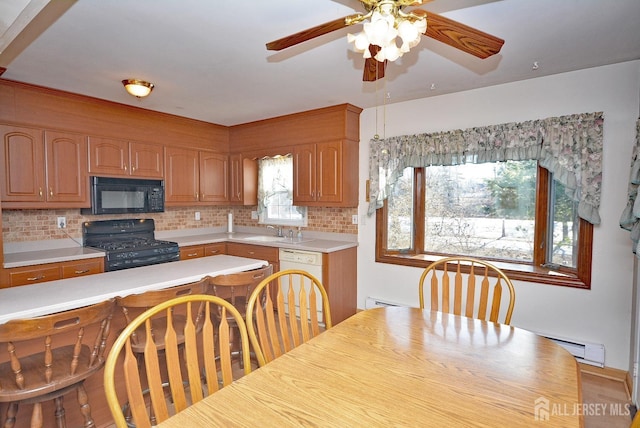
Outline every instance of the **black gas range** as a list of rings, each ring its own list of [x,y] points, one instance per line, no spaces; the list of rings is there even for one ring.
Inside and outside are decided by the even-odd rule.
[[[106,251],[105,271],[112,271],[180,260],[178,243],[154,239],[155,224],[153,219],[125,219],[123,220],[110,220],[83,222],[83,245]]]

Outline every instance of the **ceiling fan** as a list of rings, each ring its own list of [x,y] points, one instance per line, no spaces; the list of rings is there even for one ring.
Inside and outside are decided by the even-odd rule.
[[[384,76],[385,67],[388,61],[393,61],[418,43],[422,34],[461,50],[482,59],[489,57],[498,53],[504,43],[504,40],[435,13],[412,7],[421,5],[432,0],[359,0],[367,11],[366,14],[354,14],[325,23],[265,44],[268,50],[281,50],[346,27],[364,22],[364,30],[358,35],[349,35],[349,42],[353,41],[356,51],[362,52],[365,59],[363,81],[374,81]],[[401,47],[397,45],[396,39],[402,39]],[[406,6],[411,9],[405,11]]]

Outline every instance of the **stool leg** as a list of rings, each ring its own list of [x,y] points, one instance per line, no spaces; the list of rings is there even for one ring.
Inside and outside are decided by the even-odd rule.
[[[38,402],[33,405],[32,415],[30,428],[41,428],[43,425],[42,411],[42,407],[40,402]]]
[[[5,422],[3,426],[3,428],[13,428],[15,424],[16,420],[16,415],[18,410],[18,406],[19,406],[18,402],[12,402],[8,405]]]
[[[55,409],[56,428],[66,428],[65,414],[64,403],[64,398],[65,397],[61,396],[54,399]]]
[[[77,392],[78,402],[80,406],[80,411],[84,418],[84,428],[95,428],[95,423],[91,415],[91,408],[88,401],[88,396],[83,382],[77,386]]]

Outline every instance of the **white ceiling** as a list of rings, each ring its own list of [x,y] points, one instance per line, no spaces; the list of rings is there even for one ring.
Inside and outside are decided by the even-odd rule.
[[[345,34],[359,32],[360,25],[332,33],[279,52],[266,51],[265,43],[325,22],[364,10],[358,0],[134,0],[64,0],[69,8],[21,52],[10,57],[0,55],[0,66],[7,68],[1,78],[39,85],[224,125],[231,125],[348,102],[363,108],[460,91],[630,60],[640,59],[640,0],[435,0],[422,7],[504,39],[505,43],[499,55],[481,60],[424,36],[420,44],[399,60],[388,65],[385,80],[362,83],[363,58],[347,42]],[[157,86],[148,98],[139,100],[127,94],[120,83],[125,77],[152,81]],[[11,12],[50,0],[0,0],[0,43]]]

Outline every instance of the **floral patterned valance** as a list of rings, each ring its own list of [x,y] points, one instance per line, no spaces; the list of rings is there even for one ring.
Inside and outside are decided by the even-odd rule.
[[[633,252],[640,257],[639,245],[640,237],[640,200],[637,199],[638,188],[640,184],[640,118],[636,125],[636,142],[632,152],[631,169],[628,191],[628,200],[627,205],[621,216],[620,223],[621,228],[631,231],[631,239],[633,243]]]
[[[538,160],[541,166],[551,171],[556,179],[572,192],[571,196],[578,204],[578,216],[594,224],[600,224],[599,214],[603,144],[603,112],[594,112],[535,120],[518,123],[510,123],[428,134],[409,135],[370,140],[370,202],[368,212],[370,216],[380,207],[406,167],[421,167],[433,165],[453,165],[467,163],[479,163],[512,160]]]

